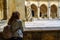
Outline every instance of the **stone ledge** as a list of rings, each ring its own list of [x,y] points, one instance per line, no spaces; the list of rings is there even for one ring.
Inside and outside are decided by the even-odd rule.
[[[24,31],[51,31],[56,30],[60,30],[60,27],[33,27],[27,28],[29,27],[26,28],[25,26]]]
[[[26,22],[25,23],[25,27],[60,27],[60,20],[36,20],[38,21]]]

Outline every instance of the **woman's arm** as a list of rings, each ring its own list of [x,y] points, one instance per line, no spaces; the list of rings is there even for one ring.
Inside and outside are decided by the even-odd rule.
[[[23,28],[22,21],[19,21],[19,27],[23,32]]]

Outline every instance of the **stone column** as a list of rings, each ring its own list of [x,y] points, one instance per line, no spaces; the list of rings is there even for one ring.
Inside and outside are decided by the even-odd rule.
[[[58,2],[57,11],[57,17],[55,18],[59,18],[59,4]]]
[[[38,0],[37,5],[38,3],[38,19],[41,19],[40,14],[40,1]]]
[[[32,19],[31,8],[30,6],[27,6],[27,21],[32,21]]]
[[[9,19],[9,15],[8,8],[9,10],[8,5],[8,0],[6,0],[7,4],[6,3],[7,7],[7,21]]]
[[[50,6],[50,2],[48,2],[48,18],[51,19],[50,14],[51,11],[50,8],[51,10]]]
[[[0,0],[0,20],[4,19],[3,18],[3,0]]]
[[[50,11],[50,7],[48,7],[48,18],[51,19],[50,15],[51,9]]]
[[[60,0],[59,2],[58,6],[59,5],[58,10],[59,16],[58,14],[60,20]]]
[[[60,6],[59,8],[59,16],[58,14],[60,20]]]
[[[27,1],[27,18],[26,16],[27,21],[32,21],[32,17],[31,8],[30,1]]]
[[[3,0],[3,20],[6,20],[7,18],[7,1],[5,0]]]
[[[38,20],[40,17],[40,7],[38,7]]]

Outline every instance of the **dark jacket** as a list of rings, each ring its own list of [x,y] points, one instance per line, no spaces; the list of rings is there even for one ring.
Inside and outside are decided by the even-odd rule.
[[[17,21],[13,21],[11,26],[11,30],[13,35],[11,36],[15,37],[19,37],[19,36],[17,32],[18,29],[21,29],[23,33],[23,29],[22,22],[21,20],[15,20]]]

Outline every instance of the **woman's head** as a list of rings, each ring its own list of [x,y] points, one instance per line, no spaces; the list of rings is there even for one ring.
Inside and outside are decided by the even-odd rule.
[[[15,11],[17,12],[13,12],[12,14],[12,18],[15,19],[19,19],[20,14],[18,13],[20,12]]]
[[[11,18],[9,20],[8,24],[10,24],[14,21],[18,19],[19,19],[20,13],[16,11],[14,13],[13,11]]]

